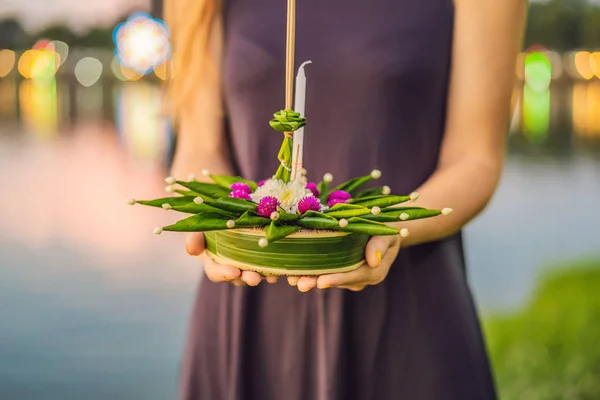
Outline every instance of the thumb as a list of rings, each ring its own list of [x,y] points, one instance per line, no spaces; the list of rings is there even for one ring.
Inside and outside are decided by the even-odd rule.
[[[365,251],[365,256],[367,263],[370,267],[375,268],[380,265],[382,259],[385,255],[390,246],[390,241],[388,237],[382,236],[374,236],[368,241]]]
[[[205,243],[204,234],[200,232],[194,232],[186,234],[186,245],[185,245],[187,253],[192,256],[197,256],[201,254],[205,249]]]

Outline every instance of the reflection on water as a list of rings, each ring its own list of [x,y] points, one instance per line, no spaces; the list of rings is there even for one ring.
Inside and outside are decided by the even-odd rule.
[[[0,308],[0,399],[172,399],[187,313],[200,272],[196,260],[184,255],[179,235],[151,235],[152,227],[174,221],[174,215],[143,208],[131,208],[123,202],[134,193],[156,198],[163,192],[163,179],[174,142],[169,123],[160,113],[161,89],[143,81],[120,84],[110,82],[85,88],[73,81],[18,82],[11,78],[0,80],[0,178],[6,189],[0,199],[0,304],[9,306]],[[478,303],[484,311],[518,308],[528,300],[543,265],[598,252],[600,213],[595,212],[600,194],[600,81],[553,85],[550,89],[515,88],[514,102],[516,106],[510,138],[510,154],[502,183],[489,209],[466,230],[470,277]]]

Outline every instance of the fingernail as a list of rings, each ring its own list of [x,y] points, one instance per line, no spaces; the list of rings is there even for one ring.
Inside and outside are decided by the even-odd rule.
[[[381,264],[382,257],[382,254],[380,250],[377,250],[376,253],[376,257],[378,261],[377,267],[378,266]]]
[[[185,245],[185,249],[188,255],[192,256],[192,255],[188,248],[188,244],[186,243]]]
[[[323,285],[318,287],[321,289],[326,289],[331,287],[331,285]]]
[[[229,281],[236,279],[235,277],[227,276],[225,276],[225,279]]]

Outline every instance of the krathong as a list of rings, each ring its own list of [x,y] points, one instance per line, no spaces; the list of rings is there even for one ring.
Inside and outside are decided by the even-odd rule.
[[[415,192],[405,195],[392,194],[389,186],[363,187],[381,178],[381,172],[376,169],[367,174],[333,186],[333,176],[327,172],[319,182],[308,181],[306,171],[302,166],[302,140],[294,140],[294,133],[306,126],[306,118],[292,109],[294,65],[295,18],[295,0],[288,0],[288,20],[286,54],[286,107],[275,113],[270,126],[284,135],[278,158],[279,164],[274,176],[258,182],[238,176],[213,175],[208,171],[203,171],[201,181],[191,174],[186,181],[168,177],[166,190],[172,196],[151,200],[130,200],[129,204],[141,204],[190,215],[173,224],[153,230],[157,235],[164,231],[187,232],[205,232],[207,252],[216,262],[235,266],[241,269],[256,271],[264,275],[318,275],[327,273],[351,271],[364,263],[365,246],[371,236],[388,235],[408,236],[407,228],[398,229],[386,224],[451,214],[452,209],[435,210],[401,204],[416,201],[419,195]],[[296,107],[304,111],[304,92],[296,95]],[[302,85],[305,90],[306,79],[302,70]]]

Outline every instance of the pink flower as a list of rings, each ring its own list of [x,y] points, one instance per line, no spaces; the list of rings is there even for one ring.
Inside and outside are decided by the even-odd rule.
[[[258,187],[262,187],[266,182],[268,180],[262,180],[258,182],[257,185]]]
[[[309,197],[304,197],[298,204],[298,211],[302,214],[303,214],[308,211],[314,211],[319,212],[321,209],[321,204],[317,197],[307,196]]]
[[[257,214],[261,216],[266,218],[270,218],[271,214],[276,211],[279,205],[279,201],[275,197],[271,196],[266,196],[259,201],[257,209]]]
[[[241,182],[235,182],[237,183],[233,183],[230,187],[233,191],[239,190],[244,191],[248,193],[251,193],[252,191],[248,184]]]
[[[346,203],[350,198],[351,200],[351,195],[347,192],[339,190],[331,193],[328,197],[328,205],[330,208],[334,205],[340,203]]]
[[[248,192],[244,190],[233,190],[229,195],[230,198],[234,198],[246,200],[251,201],[251,199]]]
[[[317,197],[321,194],[320,193],[318,189],[317,184],[313,182],[310,182],[306,184],[306,188],[310,190],[313,194],[316,198]]]

